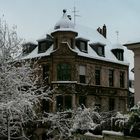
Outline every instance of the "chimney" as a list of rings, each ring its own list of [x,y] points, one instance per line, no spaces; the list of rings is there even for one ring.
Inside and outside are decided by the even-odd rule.
[[[107,32],[106,25],[104,23],[102,30],[102,34],[106,39]]]
[[[102,30],[99,26],[97,29],[97,31],[101,34],[102,34]]]
[[[98,32],[106,38],[107,32],[106,25],[104,24],[102,28],[98,27],[97,30]]]

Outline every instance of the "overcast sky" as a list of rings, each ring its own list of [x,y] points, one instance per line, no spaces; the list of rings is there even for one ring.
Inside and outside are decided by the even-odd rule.
[[[119,31],[119,39],[120,43],[125,43],[129,41],[135,40],[140,38],[140,0],[0,0],[0,18],[4,15],[4,19],[11,25],[17,25],[18,31],[19,36],[28,40],[36,40],[47,33],[48,30],[54,26],[57,21],[61,18],[63,9],[67,9],[67,13],[73,15],[73,10],[74,4],[77,9],[80,16],[76,18],[76,23],[91,27],[94,29],[96,29],[106,23],[108,34],[107,32],[107,36],[111,42],[115,42],[117,39],[116,31]]]

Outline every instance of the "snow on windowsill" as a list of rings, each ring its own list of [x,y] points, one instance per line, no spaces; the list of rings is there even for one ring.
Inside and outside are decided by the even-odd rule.
[[[55,84],[76,84],[78,82],[76,81],[53,81],[50,83]]]
[[[101,135],[95,135],[89,132],[87,132],[83,135],[88,136],[94,137],[103,138],[103,136]]]

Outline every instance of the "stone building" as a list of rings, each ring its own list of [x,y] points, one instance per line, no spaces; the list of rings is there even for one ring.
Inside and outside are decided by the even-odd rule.
[[[140,92],[139,94],[140,90],[140,85],[139,87],[140,79],[139,80],[140,72],[140,62],[139,64],[140,60],[140,42],[138,41],[133,41],[135,42],[130,42],[124,45],[128,47],[128,49],[132,50],[134,53],[134,65],[133,72],[135,73],[135,77],[134,86],[135,92],[134,101],[136,105],[140,100]]]
[[[56,23],[54,27],[51,31],[47,33],[46,37],[37,40],[38,44],[31,43],[27,43],[23,45],[23,54],[21,59],[27,59],[38,60],[38,67],[40,67],[38,74],[40,75],[39,84],[49,85],[52,88],[56,88],[56,92],[53,93],[52,98],[55,102],[51,103],[43,101],[43,109],[47,111],[59,111],[77,107],[83,105],[87,107],[95,106],[99,107],[101,111],[111,111],[113,110],[125,112],[127,108],[128,94],[128,76],[129,72],[128,70],[129,66],[126,57],[125,52],[126,48],[118,43],[114,44],[111,44],[106,37],[107,30],[105,25],[101,28],[95,30],[79,25],[74,25],[71,20],[67,15],[66,10],[63,10],[63,15],[61,19]]]

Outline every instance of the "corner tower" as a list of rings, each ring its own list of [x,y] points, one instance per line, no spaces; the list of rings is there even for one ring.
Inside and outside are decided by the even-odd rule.
[[[69,19],[69,16],[67,14],[65,8],[63,11],[63,15],[59,21],[55,24],[53,32],[50,34],[53,36],[54,40],[54,47],[53,49],[55,50],[59,48],[61,43],[68,43],[69,47],[73,49],[75,49],[75,38],[78,34],[74,29],[75,25],[74,27],[74,22],[73,24],[70,17]]]

